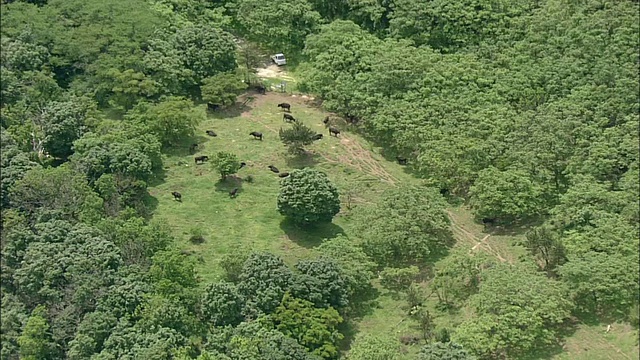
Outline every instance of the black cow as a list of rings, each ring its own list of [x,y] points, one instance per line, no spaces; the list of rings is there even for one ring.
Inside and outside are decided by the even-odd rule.
[[[329,127],[329,135],[333,134],[337,137],[340,133],[340,132],[337,128],[333,127]]]
[[[239,189],[237,188],[235,188],[229,192],[229,194],[231,198],[235,198],[237,194]]]
[[[312,139],[315,140],[319,140],[323,138],[323,134],[317,134],[315,135],[314,135]]]
[[[182,195],[178,192],[174,191],[171,193],[174,197],[174,200],[180,201],[181,203],[181,199]]]
[[[213,137],[217,137],[217,135],[214,131],[210,130],[208,130],[207,129],[206,134]]]
[[[241,162],[240,165],[239,169],[240,169],[246,166],[247,165],[246,162]]]
[[[282,109],[287,111],[290,112],[291,105],[287,103],[281,103],[277,105],[278,107],[282,108]]]
[[[287,172],[282,172],[284,173],[280,173],[277,175],[281,178],[284,178],[289,176],[289,173]]]
[[[405,158],[401,156],[396,156],[396,159],[400,165],[407,165],[407,158]]]
[[[207,110],[210,111],[214,111],[218,110],[220,106],[216,104],[207,103]]]
[[[271,171],[275,173],[279,173],[279,169],[272,165],[269,165],[268,167]]]
[[[328,115],[323,121],[323,122],[326,126],[330,121],[330,117]]]
[[[198,145],[199,144],[195,143],[191,145],[190,146],[189,150],[191,154],[194,154],[196,151],[198,147]]]
[[[259,132],[254,132],[256,131],[252,132],[248,135],[251,135],[255,138],[253,139],[258,139],[262,141],[263,139],[263,134]]]
[[[196,164],[200,163],[198,162],[202,163],[209,160],[208,156],[204,156],[198,156],[194,158]]]
[[[267,94],[266,93],[266,87],[262,84],[256,84],[254,86],[257,92],[263,95]]]
[[[440,190],[440,194],[444,196],[448,196],[450,193],[449,189],[445,188],[441,188]]]
[[[288,114],[283,114],[283,121],[291,121],[295,122],[296,120],[292,115]]]

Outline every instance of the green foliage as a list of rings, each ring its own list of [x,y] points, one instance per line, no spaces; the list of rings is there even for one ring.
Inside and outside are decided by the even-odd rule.
[[[34,309],[26,323],[23,331],[21,335],[18,339],[18,343],[20,346],[20,358],[28,360],[47,359],[52,359],[56,358],[57,350],[51,340],[49,331],[50,327],[46,319],[46,310],[44,306],[39,306]]]
[[[208,103],[224,106],[229,106],[234,104],[239,94],[247,88],[247,84],[243,82],[237,74],[233,73],[221,73],[214,76],[203,79],[201,89],[201,95],[203,100]]]
[[[223,279],[226,281],[236,284],[240,281],[240,275],[242,271],[244,264],[247,260],[249,258],[250,250],[243,247],[239,247],[236,252],[234,252],[223,255],[220,261],[220,265],[224,272]]]
[[[274,50],[285,53],[301,49],[303,45],[305,37],[312,32],[321,21],[321,17],[311,6],[307,1],[294,1],[288,0],[280,2],[264,2],[256,0],[239,0],[234,5],[234,14],[237,25],[248,38],[265,45]]]
[[[376,266],[364,252],[352,242],[344,236],[341,235],[332,239],[327,239],[317,248],[319,252],[335,261],[340,267],[347,291],[349,301],[352,305],[352,308],[356,308],[361,301],[365,300],[372,291],[371,279],[374,278],[374,270]]]
[[[201,302],[201,312],[204,320],[208,323],[214,326],[238,325],[243,319],[242,315],[243,301],[238,292],[235,285],[229,283],[221,282],[207,285],[202,296]]]
[[[287,292],[282,300],[281,305],[277,307],[272,317],[277,329],[287,336],[291,337],[310,350],[312,354],[318,355],[326,359],[335,359],[338,354],[337,342],[343,338],[342,334],[338,332],[336,328],[343,320],[335,309],[331,308],[325,309],[314,308],[312,303],[307,301],[294,298]]]
[[[214,157],[211,161],[212,167],[221,175],[221,179],[225,180],[227,176],[234,174],[240,169],[240,162],[235,154],[230,153],[222,151],[219,151]]]
[[[204,242],[205,241],[204,237],[204,233],[203,229],[199,227],[196,227],[191,229],[189,233],[190,233],[189,241],[192,243],[196,244],[200,244]]]
[[[311,144],[314,140],[313,137],[317,134],[313,130],[299,121],[294,122],[292,127],[285,130],[281,128],[279,131],[279,136],[281,140],[288,148],[289,153],[294,154],[299,154],[304,152],[304,146]]]
[[[297,277],[293,286],[292,293],[294,297],[311,302],[317,307],[331,307],[340,310],[348,305],[348,287],[342,269],[336,262],[329,258],[325,257],[321,257],[311,260],[302,260],[294,266],[300,273]]]
[[[553,272],[558,265],[562,265],[566,259],[565,253],[566,251],[563,245],[558,238],[557,234],[547,227],[538,227],[532,229],[526,233],[526,239],[523,244],[531,254],[537,259],[543,262],[541,268],[546,271]]]
[[[152,264],[149,270],[149,274],[155,283],[158,293],[168,296],[174,295],[180,297],[188,298],[192,295],[189,290],[197,287],[197,281],[195,271],[195,265],[193,261],[174,249],[158,251],[152,258]]]
[[[451,231],[449,227],[449,220],[445,212],[446,204],[441,195],[433,188],[422,188],[407,186],[403,186],[386,191],[380,198],[379,202],[374,205],[362,208],[356,219],[357,233],[362,242],[363,250],[380,266],[410,265],[426,260],[431,253],[436,252],[448,243],[451,238]]]
[[[192,102],[183,98],[177,97],[167,97],[156,104],[142,103],[135,107],[126,117],[132,121],[137,121],[147,126],[152,133],[156,136],[163,146],[174,146],[186,139],[194,136],[196,127],[206,118],[205,111],[201,108],[194,108]]]
[[[486,255],[484,257],[481,252],[471,257],[467,251],[462,251],[458,250],[452,252],[449,256],[436,264],[434,277],[432,281],[432,285],[441,306],[445,307],[454,306],[461,306],[467,298],[477,292],[480,282],[480,272],[481,266],[489,262]]]
[[[451,342],[444,343],[440,342],[433,342],[421,348],[420,352],[416,360],[475,360],[475,358],[466,351],[461,345]]]
[[[346,358],[349,360],[396,360],[400,358],[400,343],[392,337],[388,336],[380,336],[368,334],[366,335],[357,335],[351,344],[349,352]]]
[[[470,189],[470,201],[475,210],[476,215],[480,218],[489,218],[493,219],[497,218],[506,222],[511,222],[529,216],[534,216],[538,214],[542,211],[542,205],[540,201],[542,193],[539,186],[532,182],[528,174],[522,171],[514,170],[501,171],[494,167],[490,167],[479,172],[478,177],[475,183]]]
[[[553,344],[556,340],[560,327],[568,318],[574,306],[564,285],[557,281],[549,279],[524,264],[517,266],[500,264],[485,273],[478,293],[471,297],[470,303],[476,313],[476,317],[463,322],[452,336],[453,341],[459,343],[476,355],[483,358],[497,354],[504,354],[511,357],[523,355],[542,346]]]
[[[395,291],[406,291],[409,287],[413,281],[415,281],[420,272],[419,268],[416,266],[411,266],[406,268],[384,268],[380,273],[381,285],[387,289]]]
[[[292,171],[288,177],[282,180],[280,192],[277,199],[277,206],[280,213],[297,224],[310,225],[321,222],[331,222],[331,220],[340,210],[340,203],[338,191],[328,178],[326,174],[320,171],[309,168],[305,168],[301,170],[297,169]]]
[[[273,312],[279,305],[285,293],[290,287],[293,281],[294,276],[292,272],[280,258],[269,253],[252,253],[244,264],[242,271],[239,277],[238,292],[243,296],[246,301],[246,305],[243,312],[245,316],[252,319],[256,319],[260,313],[268,314]]]

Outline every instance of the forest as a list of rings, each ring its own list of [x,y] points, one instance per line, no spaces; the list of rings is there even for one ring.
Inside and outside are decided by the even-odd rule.
[[[634,0],[108,0],[3,0],[0,6],[1,264],[0,359],[317,360],[588,360],[637,358],[640,305],[640,4]],[[285,66],[269,65],[269,56],[281,52],[288,58]],[[280,78],[261,76],[261,69],[278,67]]]

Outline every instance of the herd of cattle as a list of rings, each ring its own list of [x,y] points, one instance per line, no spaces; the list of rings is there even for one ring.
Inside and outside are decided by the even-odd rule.
[[[291,110],[291,105],[287,103],[281,103],[276,106],[287,112],[283,114],[283,121],[292,122],[298,121],[290,114]],[[268,168],[282,178],[289,176],[289,172],[284,172],[280,173],[279,169],[272,165],[269,165]],[[204,155],[194,157],[195,163],[196,165],[201,164],[209,160],[209,156]],[[263,141],[263,135],[261,132],[253,131],[248,134],[255,139]],[[332,135],[337,137],[341,133],[338,129],[332,126],[328,127],[330,137]],[[176,201],[181,201],[183,195],[175,190],[171,193]],[[199,146],[196,142],[190,146],[190,151],[192,154],[196,152]],[[229,192],[230,198],[235,198],[238,192],[238,188],[235,188]],[[212,130],[206,130],[206,135],[213,137],[219,136]],[[313,140],[319,140],[323,138],[323,134],[314,134]],[[330,118],[326,117],[323,121],[324,125],[329,125]],[[240,169],[247,165],[245,162],[241,162]],[[403,164],[400,157],[398,157],[398,161]],[[403,159],[405,165],[407,159]]]

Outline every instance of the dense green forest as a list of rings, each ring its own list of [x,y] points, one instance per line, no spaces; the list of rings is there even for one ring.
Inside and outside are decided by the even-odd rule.
[[[1,353],[1,359],[167,359],[300,360],[345,358],[352,360],[541,359],[546,350],[561,343],[575,318],[605,326],[616,321],[638,327],[640,257],[639,155],[640,77],[640,7],[637,1],[573,0],[291,0],[269,1],[245,0],[3,0],[1,7]],[[403,158],[415,184],[395,184],[370,203],[353,206],[352,233],[326,239],[304,258],[291,262],[274,253],[240,246],[218,262],[222,275],[217,282],[200,278],[196,258],[182,251],[171,226],[155,219],[149,188],[163,176],[167,154],[194,142],[208,116],[207,103],[231,109],[239,96],[260,81],[255,73],[267,54],[286,53],[299,93],[315,96],[334,117],[347,120],[341,131],[356,133],[382,149],[386,159]],[[310,233],[348,206],[338,198],[347,192],[320,170],[296,169],[282,181],[275,211]],[[458,201],[469,206],[477,223],[507,231],[521,230],[523,254],[513,263],[456,249],[447,208]],[[353,331],[364,310],[374,305],[379,288],[393,291],[419,327],[415,339]],[[303,152],[314,132],[299,124],[280,135],[294,154]],[[221,151],[209,161],[222,180],[242,169],[241,158]],[[447,327],[435,326],[436,312],[464,312],[463,319]],[[427,297],[435,300],[437,310],[426,307]]]

